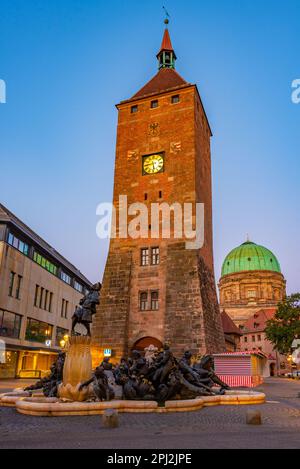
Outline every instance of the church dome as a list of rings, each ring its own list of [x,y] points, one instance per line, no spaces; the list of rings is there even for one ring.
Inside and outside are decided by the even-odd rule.
[[[269,271],[281,273],[280,265],[275,255],[271,251],[264,247],[256,244],[250,241],[247,241],[230,252],[226,257],[223,263],[221,276],[222,276],[245,271]]]

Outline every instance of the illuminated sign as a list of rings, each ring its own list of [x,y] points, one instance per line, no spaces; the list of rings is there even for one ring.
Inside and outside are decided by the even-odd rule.
[[[105,349],[104,350],[104,357],[111,357],[112,353],[112,350],[108,348],[107,348]]]
[[[51,346],[52,341],[50,340],[46,340],[45,343],[46,346],[49,347]]]

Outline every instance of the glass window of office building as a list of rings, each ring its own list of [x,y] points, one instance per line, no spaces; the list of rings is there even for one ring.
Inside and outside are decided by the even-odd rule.
[[[21,323],[21,316],[4,310],[0,310],[0,336],[15,338],[19,338]]]
[[[29,341],[33,341],[37,342],[44,343],[48,340],[52,339],[53,326],[47,323],[36,320],[37,319],[28,318],[27,321],[26,332],[25,339]]]

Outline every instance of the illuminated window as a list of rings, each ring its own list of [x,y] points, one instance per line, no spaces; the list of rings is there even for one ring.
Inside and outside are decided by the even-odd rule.
[[[147,292],[141,292],[140,295],[140,310],[142,311],[146,311],[147,309],[147,299],[148,295]]]
[[[145,248],[141,249],[141,265],[144,266],[148,266],[149,264],[149,250],[148,248]]]
[[[33,260],[38,264],[49,272],[55,275],[57,275],[57,266],[52,263],[49,261],[36,251],[34,253]]]
[[[46,340],[51,340],[52,336],[53,328],[53,326],[47,323],[30,318],[28,318],[27,321],[27,325],[26,330],[25,339],[29,341],[33,341],[41,343],[45,343]]]
[[[57,327],[56,330],[56,339],[55,344],[58,346],[60,346],[60,342],[65,338],[63,337],[69,334],[69,333],[68,329],[60,328],[62,327]]]
[[[159,304],[158,300],[159,296],[158,291],[154,291],[152,292],[151,293],[151,310],[158,310],[159,308]]]

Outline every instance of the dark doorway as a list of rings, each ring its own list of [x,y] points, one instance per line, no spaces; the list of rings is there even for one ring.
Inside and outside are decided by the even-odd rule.
[[[270,363],[270,375],[271,377],[275,376],[275,363]]]

